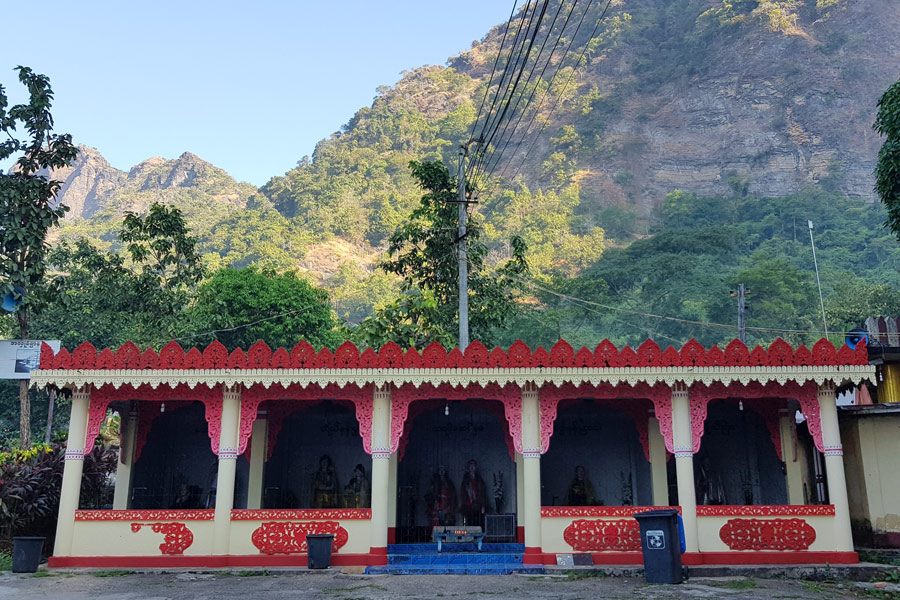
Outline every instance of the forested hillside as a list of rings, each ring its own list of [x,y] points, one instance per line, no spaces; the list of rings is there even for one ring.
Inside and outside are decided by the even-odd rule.
[[[763,342],[781,334],[804,340],[820,328],[806,219],[814,219],[827,304],[837,330],[852,326],[862,312],[900,310],[896,299],[898,247],[881,225],[885,214],[872,193],[872,171],[880,140],[871,128],[878,96],[900,73],[900,5],[889,0],[617,0],[604,16],[605,2],[593,2],[576,36],[570,28],[552,55],[549,40],[556,39],[549,17],[543,27],[550,68],[526,73],[535,97],[517,117],[520,127],[496,139],[486,158],[475,214],[492,263],[510,257],[509,239],[516,234],[526,242],[531,273],[517,322],[500,337],[547,344],[561,336],[589,344],[603,337],[632,342],[652,335],[672,344],[694,336],[708,344],[735,336],[735,329],[695,323],[734,324],[735,302],[728,294],[738,282],[751,287],[750,338]],[[439,159],[455,170],[458,146],[473,133],[481,100],[497,92],[492,68],[507,26],[505,22],[443,66],[427,66],[404,73],[398,83],[380,88],[371,106],[363,108],[289,172],[273,178],[258,191],[188,153],[173,161],[152,158],[126,173],[110,169],[98,154],[88,150],[68,177],[61,199],[74,208],[59,236],[69,241],[84,235],[111,249],[124,210],[140,210],[156,199],[180,207],[200,239],[199,251],[209,269],[254,265],[308,273],[329,291],[339,318],[355,323],[396,296],[396,279],[374,268],[389,236],[404,222],[423,194],[409,174],[409,161]],[[563,2],[560,14],[579,17],[586,3]],[[531,6],[524,5],[510,26],[513,30]]]

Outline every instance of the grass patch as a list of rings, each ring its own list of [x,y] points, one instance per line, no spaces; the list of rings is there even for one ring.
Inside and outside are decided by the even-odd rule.
[[[95,577],[117,577],[129,575],[136,573],[134,571],[126,570],[103,570],[99,571],[96,571],[91,574]]]
[[[603,578],[606,576],[604,572],[597,570],[587,570],[583,571],[565,571],[566,579],[561,581],[575,581],[587,579]]]
[[[34,578],[41,578],[61,576],[61,573],[53,572],[46,569],[41,569],[37,571],[31,576]]]
[[[373,591],[387,591],[387,588],[378,585],[372,584],[367,584],[363,585],[355,586],[343,588],[327,588],[323,590],[325,593],[334,594],[357,591],[364,589],[370,589]]]
[[[12,568],[12,557],[11,553],[5,552],[0,552],[0,571],[10,571]]]
[[[831,591],[831,587],[825,583],[813,581],[800,581],[801,585],[805,591],[812,593],[819,594],[823,594],[827,593]]]
[[[755,589],[760,587],[754,579],[745,577],[743,578],[738,578],[718,581],[702,580],[703,584],[708,586],[726,588],[734,590],[742,590]]]
[[[239,577],[246,577],[267,576],[270,574],[269,570],[242,570],[235,574]]]

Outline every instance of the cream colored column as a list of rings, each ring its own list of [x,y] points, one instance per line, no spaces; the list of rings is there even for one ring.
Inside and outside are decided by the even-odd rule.
[[[264,470],[267,451],[267,431],[268,421],[266,412],[260,412],[253,426],[250,443],[250,459],[247,506],[248,509],[260,509],[262,504]]]
[[[373,400],[372,430],[371,449],[372,453],[371,506],[372,515],[370,525],[371,531],[370,554],[386,556],[387,546],[388,513],[390,504],[389,495],[391,444],[391,394],[389,383],[375,390]]]
[[[804,505],[803,483],[802,466],[796,451],[796,434],[794,412],[790,409],[781,413],[779,420],[783,461],[785,466],[785,472],[788,503],[792,505]]]
[[[229,551],[231,512],[233,506],[239,422],[240,421],[241,395],[240,387],[236,385],[230,389],[226,387],[223,393],[223,400],[219,446],[216,498],[214,517],[214,526],[213,555],[227,555]]]
[[[54,551],[54,556],[70,556],[72,551],[75,512],[79,504],[90,396],[90,387],[86,386],[75,391],[72,395],[72,404],[66,448],[63,476],[61,487],[58,517]]]
[[[654,417],[650,417],[648,425],[649,447],[651,468],[652,500],[655,506],[669,506],[667,467],[665,440],[660,432],[658,420]]]
[[[682,383],[676,383],[672,388],[671,400],[672,404],[672,418],[673,440],[679,503],[681,508],[685,532],[686,552],[699,552],[696,510],[696,499],[693,460],[693,443],[688,388]]]
[[[131,401],[128,406],[127,414],[120,415],[121,444],[119,450],[119,458],[117,466],[113,505],[114,510],[127,510],[131,483],[131,479],[136,443],[138,420],[138,414],[136,401]]]
[[[397,497],[398,459],[398,453],[392,453],[389,459],[388,482],[388,511],[387,518],[389,530],[396,530],[397,514]]]
[[[819,386],[818,398],[829,498],[835,509],[834,525],[835,529],[835,550],[841,552],[852,552],[854,548],[851,533],[849,506],[844,469],[842,444],[841,444],[834,386],[831,383]]]
[[[532,383],[527,383],[522,390],[522,423],[521,432],[522,436],[523,476],[523,522],[525,530],[525,553],[524,562],[529,564],[542,563],[541,506],[541,487],[540,468],[541,444],[539,393],[538,388]]]

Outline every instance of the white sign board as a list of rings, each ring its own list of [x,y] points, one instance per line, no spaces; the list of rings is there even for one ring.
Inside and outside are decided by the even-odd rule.
[[[31,370],[39,367],[41,340],[2,340],[0,344],[0,379],[29,379]],[[43,340],[53,349],[54,353],[59,352],[61,344],[59,340]]]

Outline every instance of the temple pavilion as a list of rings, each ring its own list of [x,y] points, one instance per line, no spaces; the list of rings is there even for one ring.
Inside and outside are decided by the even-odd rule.
[[[678,349],[646,341],[635,349],[609,343],[576,350],[565,341],[533,350],[520,340],[505,350],[474,342],[462,352],[433,343],[420,352],[390,343],[378,350],[345,343],[333,352],[301,342],[291,349],[272,349],[262,342],[229,353],[219,342],[186,351],[176,343],[142,351],[132,343],[98,352],[90,343],[56,353],[45,344],[31,383],[71,394],[71,412],[57,531],[50,567],[250,567],[307,565],[306,534],[333,534],[332,565],[383,566],[395,546],[428,542],[434,525],[483,525],[489,534],[523,545],[526,565],[556,564],[558,554],[590,554],[594,564],[641,564],[639,530],[633,515],[655,507],[677,507],[684,520],[687,564],[855,563],[835,398],[837,390],[874,377],[865,346],[835,348],[827,339],[795,348],[779,338],[766,349],[733,341],[724,348],[706,348],[693,340]],[[119,459],[111,507],[80,505],[82,463],[110,410],[121,415]]]

